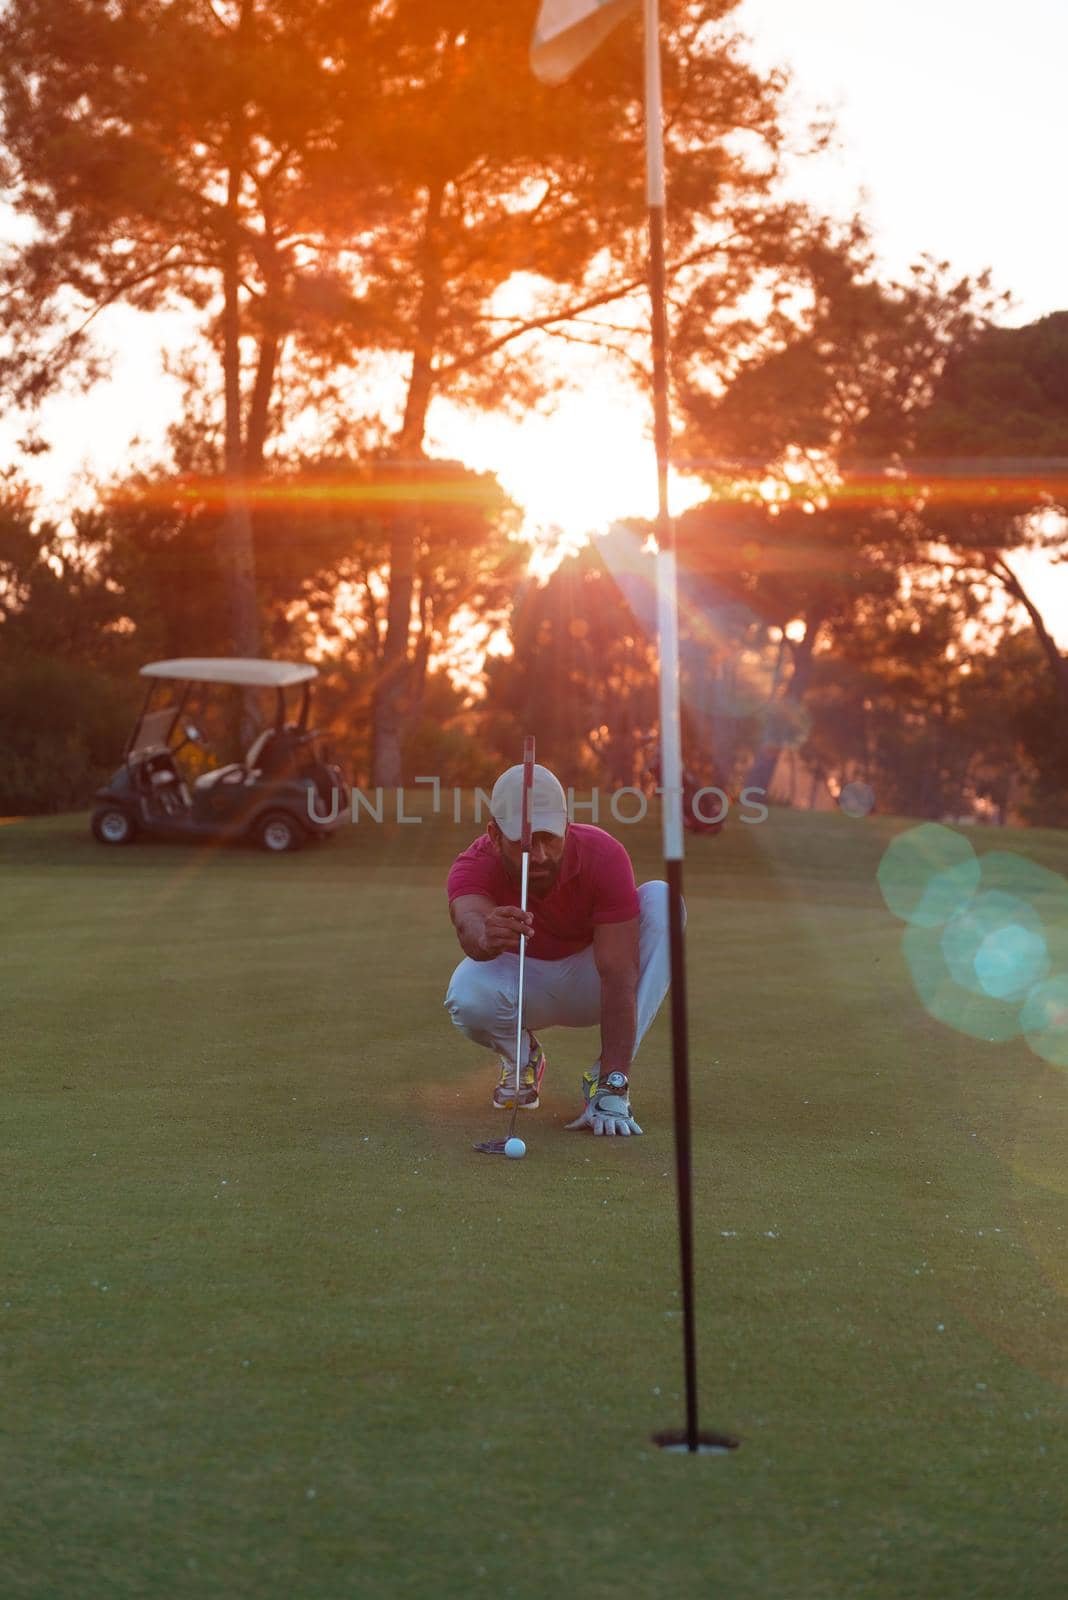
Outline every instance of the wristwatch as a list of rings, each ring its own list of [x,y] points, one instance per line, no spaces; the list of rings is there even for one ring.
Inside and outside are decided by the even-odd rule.
[[[629,1080],[623,1072],[616,1070],[611,1072],[605,1077],[599,1079],[597,1087],[598,1091],[609,1089],[613,1094],[625,1095],[629,1086]]]

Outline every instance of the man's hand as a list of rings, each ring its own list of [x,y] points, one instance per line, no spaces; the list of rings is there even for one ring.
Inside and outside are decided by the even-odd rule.
[[[476,961],[488,961],[505,952],[518,953],[520,935],[529,936],[533,931],[533,915],[516,907],[496,905],[489,897],[480,895],[458,896],[450,905],[450,914],[461,946],[468,957]]]
[[[518,953],[520,936],[529,937],[533,932],[533,915],[516,907],[498,906],[485,916],[480,942],[489,959],[506,952]]]
[[[567,1126],[567,1130],[577,1130],[588,1127],[597,1136],[620,1136],[641,1135],[643,1131],[631,1114],[628,1079],[622,1072],[613,1072],[600,1082],[593,1072],[584,1073],[584,1087],[588,1103],[580,1117]]]

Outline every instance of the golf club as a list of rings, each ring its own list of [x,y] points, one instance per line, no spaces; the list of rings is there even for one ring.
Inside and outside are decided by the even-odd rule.
[[[507,1144],[514,1135],[519,1105],[520,1078],[522,1053],[524,981],[526,940],[522,935],[519,942],[519,957],[517,994],[515,1065],[515,1092],[508,1132],[505,1139],[476,1143],[474,1149],[487,1154],[505,1154]],[[532,788],[535,759],[535,741],[533,736],[526,736],[524,740],[521,818],[521,865],[520,910],[527,911],[529,866],[531,843],[530,810],[530,793]]]

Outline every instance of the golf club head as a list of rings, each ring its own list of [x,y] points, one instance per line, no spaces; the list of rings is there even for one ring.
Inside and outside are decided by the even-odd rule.
[[[490,1140],[474,1144],[473,1148],[482,1153],[498,1155],[504,1155],[506,1141],[501,1139]]]

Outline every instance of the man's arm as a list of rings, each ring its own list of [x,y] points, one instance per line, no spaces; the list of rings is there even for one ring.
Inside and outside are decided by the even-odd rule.
[[[626,921],[595,926],[594,935],[594,957],[601,984],[601,1062],[600,1073],[602,1080],[612,1071],[620,1071],[628,1076],[635,1046],[636,1024],[636,994],[639,971],[639,919],[635,917]]]
[[[487,961],[506,951],[518,952],[520,933],[530,934],[533,930],[533,914],[523,912],[517,907],[499,906],[487,896],[470,894],[459,896],[450,903],[450,915],[462,948],[468,957],[477,961]]]

